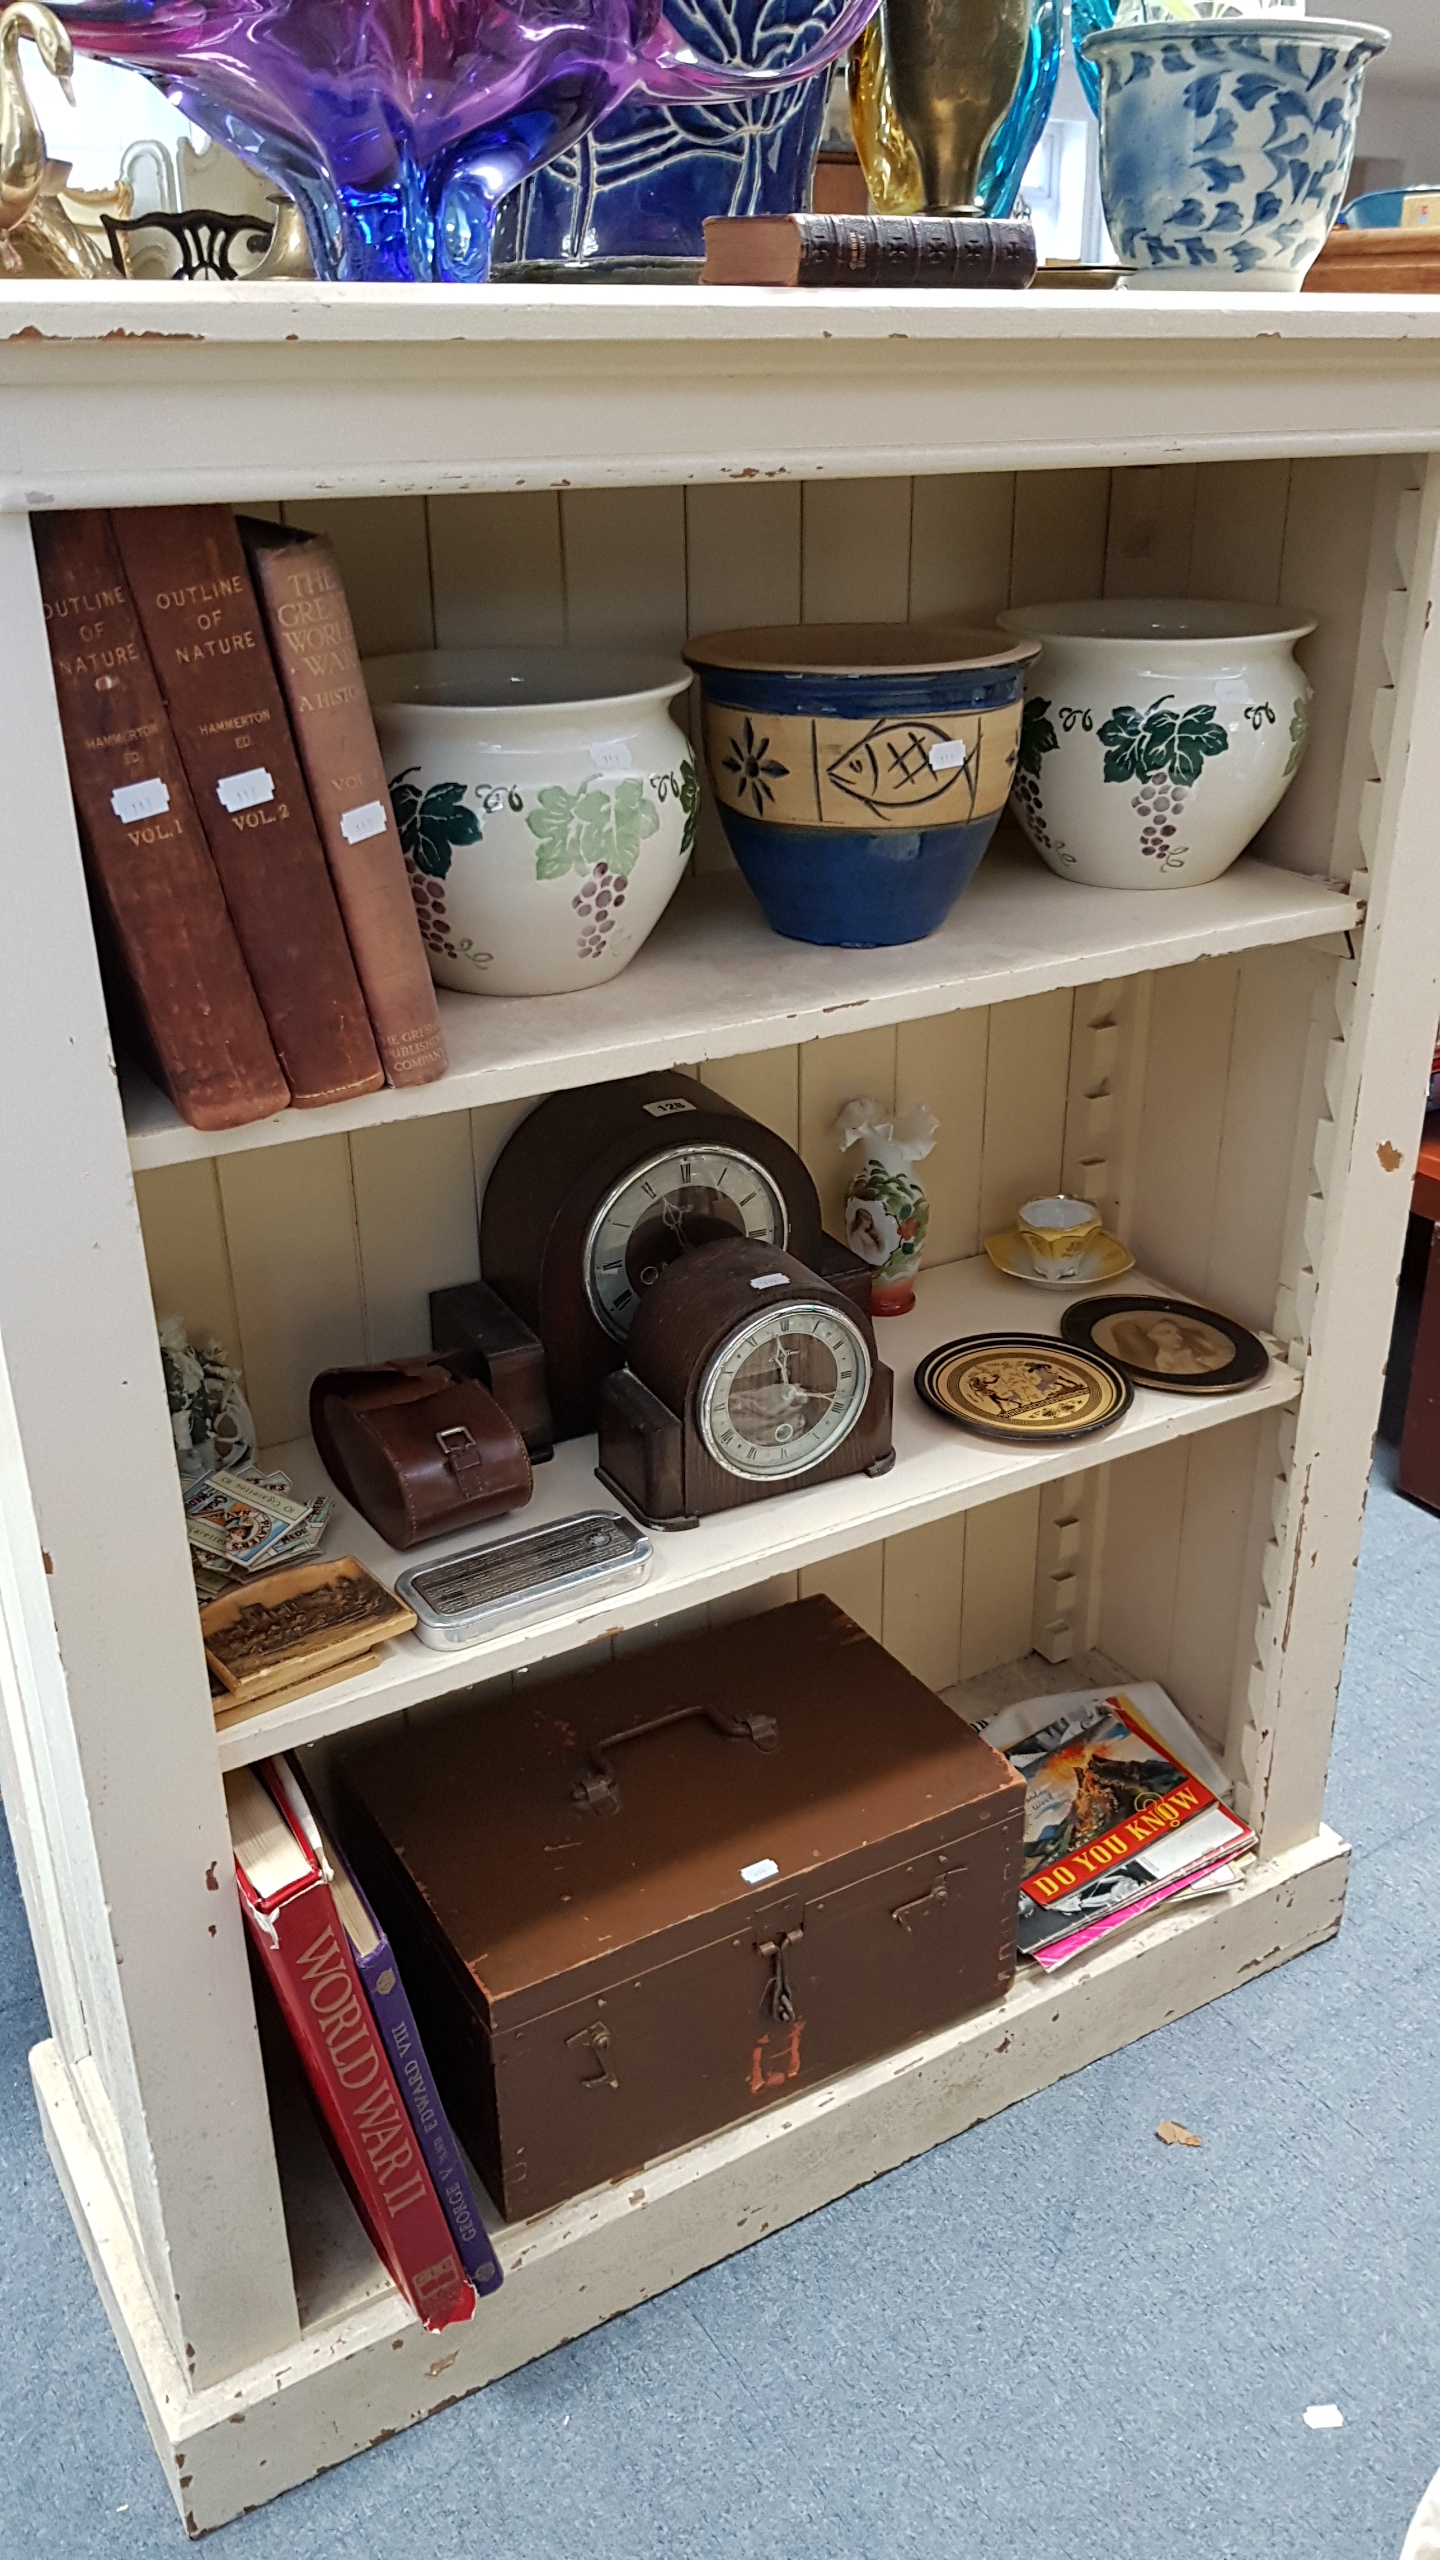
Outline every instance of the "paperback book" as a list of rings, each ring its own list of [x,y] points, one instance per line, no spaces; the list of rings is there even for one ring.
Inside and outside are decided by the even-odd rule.
[[[1254,1835],[1224,1803],[1225,1775],[1159,1684],[1142,1683],[1111,1691],[1090,1691],[1025,1701],[1004,1710],[980,1729],[1026,1781],[1026,1819],[1017,1943],[1019,1952],[1052,1971],[1112,1932],[1226,1867],[1255,1847]]]

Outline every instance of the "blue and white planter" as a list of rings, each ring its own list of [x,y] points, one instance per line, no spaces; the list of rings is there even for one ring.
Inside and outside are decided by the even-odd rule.
[[[1136,283],[1150,288],[1297,293],[1341,208],[1354,148],[1366,66],[1390,41],[1380,27],[1323,19],[1277,20],[1273,15],[1182,24],[1172,21],[1091,32],[1081,49],[1101,78],[1101,188],[1107,224],[1120,256],[1137,270]]]
[[[685,656],[700,672],[705,758],[718,813],[735,859],[775,933],[824,945],[870,948],[919,940],[939,928],[977,870],[1011,789],[1019,747],[1025,670],[1040,648],[1034,639],[940,625],[816,625],[713,633],[686,641]]]

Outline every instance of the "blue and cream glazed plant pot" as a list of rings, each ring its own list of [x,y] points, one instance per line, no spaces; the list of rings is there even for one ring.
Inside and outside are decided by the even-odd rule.
[[[600,652],[521,648],[422,653],[367,662],[364,672],[432,975],[440,986],[479,994],[534,995],[574,991],[612,979],[637,953],[677,889],[693,847],[699,791],[690,744],[668,708],[690,682],[686,670],[671,661]]]
[[[1006,628],[1042,643],[1040,658],[1030,671],[1013,801],[1020,822],[1049,867],[1063,878],[1101,887],[1135,889],[1182,888],[1215,880],[1235,861],[1282,799],[1303,760],[1312,691],[1293,648],[1316,627],[1312,619],[1268,619],[1254,606],[1192,600],[1109,600],[1013,608],[999,617]]]
[[[1081,52],[1100,74],[1100,181],[1106,221],[1119,256],[1136,269],[1136,287],[1298,293],[1341,208],[1356,138],[1365,68],[1390,42],[1384,29],[1349,22],[1262,16],[1120,26],[1084,37]]]
[[[834,946],[871,947],[919,940],[940,927],[978,866],[1009,794],[1018,748],[1025,667],[1037,650],[1033,640],[939,624],[815,625],[720,632],[687,642],[685,654],[701,675],[706,766],[728,842],[772,929],[791,938]]]

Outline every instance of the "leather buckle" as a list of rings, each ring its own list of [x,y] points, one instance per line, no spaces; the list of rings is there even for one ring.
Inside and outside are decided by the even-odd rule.
[[[443,1428],[435,1434],[436,1444],[447,1466],[462,1492],[471,1492],[484,1471],[484,1453],[467,1426],[457,1425]]]

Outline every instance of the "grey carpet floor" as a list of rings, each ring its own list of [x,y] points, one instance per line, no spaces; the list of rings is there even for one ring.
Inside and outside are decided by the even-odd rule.
[[[1341,1939],[1125,2051],[227,2529],[232,2560],[741,2560],[1279,2560],[1395,2560],[1409,2516],[1440,2457],[1440,1996],[1432,1760],[1440,1521],[1400,1500],[1383,1446],[1369,1506],[1328,1813],[1357,1851]],[[0,1872],[0,2558],[179,2554],[184,2540],[41,2145],[24,2056],[46,2028],[8,1855]],[[1163,2148],[1153,2129],[1169,2116],[1199,2131],[1201,2151]],[[1333,2401],[1344,2415],[1338,2432],[1311,2432],[1304,2409]]]

